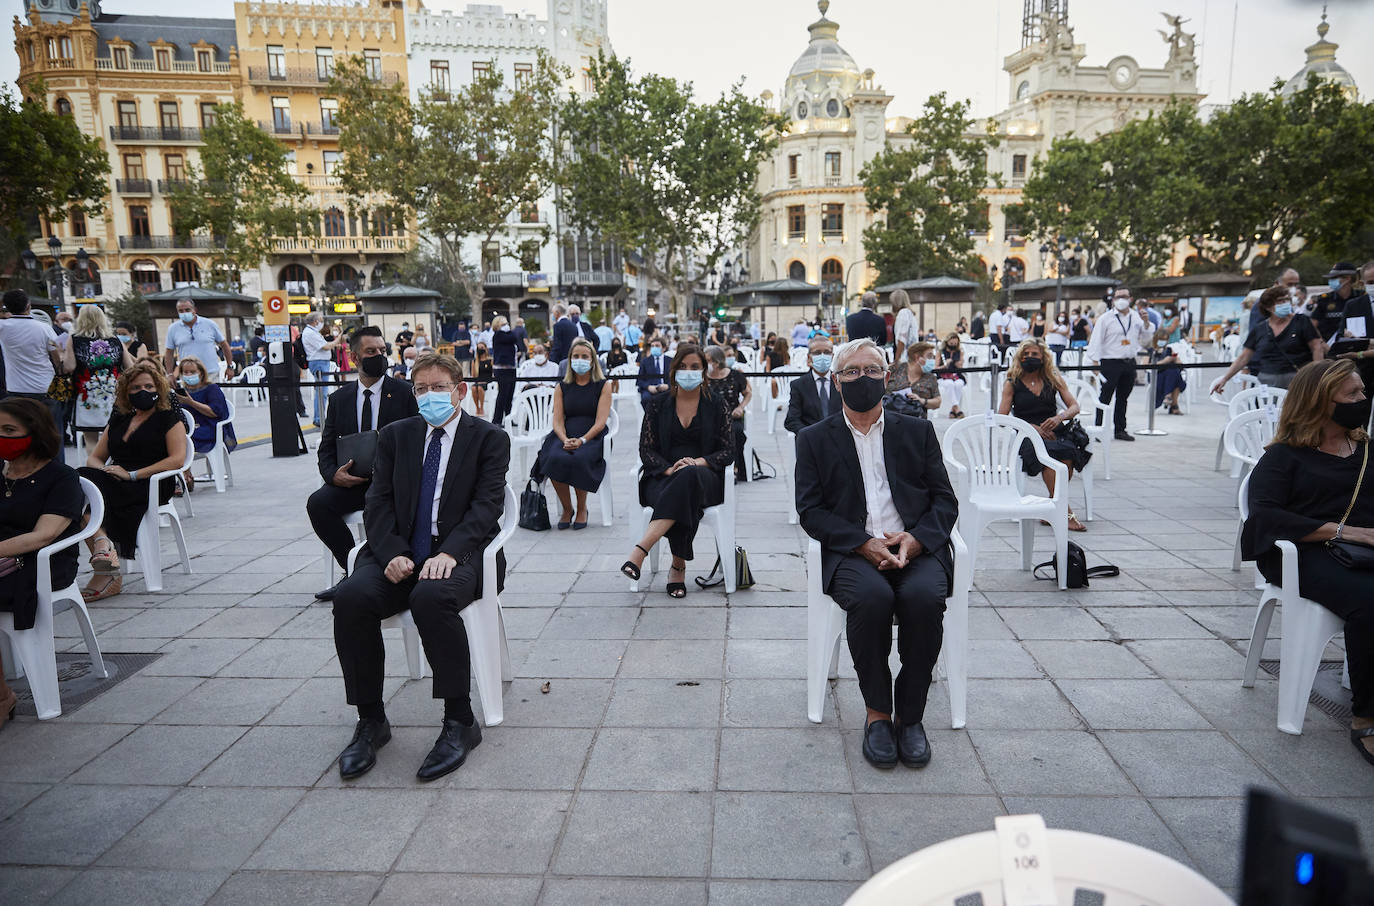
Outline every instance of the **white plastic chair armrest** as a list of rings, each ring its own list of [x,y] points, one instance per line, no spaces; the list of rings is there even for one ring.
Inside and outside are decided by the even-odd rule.
[[[813,575],[819,577],[822,566],[821,554],[822,552],[820,542],[813,538],[809,538],[807,547],[806,558],[806,566],[808,578]]]
[[[1275,542],[1281,553],[1282,559],[1281,577],[1283,588],[1285,592],[1291,591],[1294,596],[1298,596],[1298,581],[1299,577],[1298,564],[1298,552],[1295,544],[1287,540],[1279,540]]]
[[[948,472],[953,476],[956,495],[960,500],[967,500],[970,492],[969,485],[969,470],[961,463],[945,456],[944,463]]]

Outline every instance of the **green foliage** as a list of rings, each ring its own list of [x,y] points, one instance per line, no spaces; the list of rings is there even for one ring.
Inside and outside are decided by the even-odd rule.
[[[384,88],[372,81],[359,59],[338,67],[331,89],[339,99],[340,147],[345,156],[340,178],[347,194],[376,208],[375,200],[403,215],[418,214],[421,228],[439,244],[438,259],[450,281],[464,286],[469,308],[462,316],[476,319],[483,286],[476,268],[462,261],[461,244],[464,237],[478,237],[483,249],[502,234],[510,216],[524,207],[534,205],[551,190],[559,170],[553,140],[561,87],[567,73],[541,52],[531,75],[518,85],[507,87],[499,65],[457,91],[426,93],[412,105],[402,87]]]
[[[169,195],[174,228],[180,236],[198,232],[215,237],[212,270],[224,273],[253,268],[272,254],[273,238],[315,234],[319,212],[309,204],[310,192],[286,171],[286,152],[282,143],[247,118],[240,103],[216,106],[216,123],[204,129],[199,165],[187,165],[187,183],[174,185]]]
[[[454,273],[465,272],[462,263],[449,258],[453,253],[451,247],[434,247],[422,246],[406,255],[397,269],[397,280],[401,283],[438,292],[441,296],[440,310],[445,318],[453,320],[461,318],[472,320],[473,305],[468,286],[477,280],[476,274],[468,272],[466,280],[454,279]]]
[[[865,252],[885,283],[943,275],[962,277],[981,273],[974,250],[976,233],[987,230],[986,202],[980,194],[988,186],[987,151],[996,141],[974,131],[969,102],[949,102],[944,92],[929,97],[921,117],[907,127],[913,144],[900,148],[889,146],[866,165],[860,174],[867,203],[877,219],[863,233]]]
[[[135,326],[139,339],[152,350],[157,350],[158,339],[155,333],[149,305],[136,287],[130,286],[122,295],[106,303],[106,313],[112,323],[125,321]]]
[[[44,103],[46,88],[40,79],[30,87],[29,96],[17,102],[8,90],[0,91],[0,174],[0,233],[9,238],[3,248],[5,262],[12,262],[26,244],[29,219],[36,214],[53,221],[65,221],[72,207],[92,216],[103,211],[103,199],[108,193],[109,160],[99,140],[82,134],[72,118],[49,112]]]
[[[738,83],[709,104],[694,101],[691,84],[653,74],[633,76],[629,60],[600,55],[589,65],[593,93],[568,100],[561,121],[562,138],[572,153],[565,172],[564,204],[576,226],[593,230],[628,250],[638,250],[644,258],[644,272],[663,287],[667,311],[692,299],[692,257],[703,253],[708,271],[756,227],[760,213],[756,182],[758,168],[775,146],[784,120],[741,92]]]

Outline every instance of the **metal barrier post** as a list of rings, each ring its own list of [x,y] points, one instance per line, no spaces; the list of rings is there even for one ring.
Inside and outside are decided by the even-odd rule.
[[[1156,397],[1155,391],[1158,371],[1157,367],[1149,366],[1147,386],[1147,428],[1135,430],[1135,434],[1141,436],[1167,436],[1169,432],[1155,427],[1155,420],[1157,407],[1155,403]]]

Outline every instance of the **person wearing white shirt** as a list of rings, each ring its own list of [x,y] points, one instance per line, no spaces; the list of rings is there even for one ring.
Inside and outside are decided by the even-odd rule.
[[[332,350],[340,344],[338,339],[326,340],[322,334],[323,316],[316,311],[306,316],[304,329],[301,334],[301,341],[306,353],[308,367],[312,380],[319,382],[328,380]],[[328,387],[316,385],[314,389],[314,425],[318,427],[323,425],[327,409]]]
[[[1011,345],[1017,345],[1030,336],[1030,325],[1026,318],[1019,312],[1011,314],[1007,331],[1008,333]]]
[[[613,327],[615,335],[620,338],[622,342],[626,342],[626,332],[630,324],[630,320],[624,308],[621,307],[613,320]]]
[[[524,381],[519,389],[523,391],[536,387],[552,387],[556,385],[560,370],[558,363],[550,360],[544,345],[537,342],[533,348],[533,356],[520,365],[517,374],[518,378],[548,378],[548,381]]]
[[[1131,291],[1123,287],[1115,291],[1111,311],[1103,314],[1098,320],[1088,341],[1087,355],[1096,361],[1102,378],[1101,403],[1114,403],[1114,437],[1119,440],[1134,441],[1134,437],[1127,431],[1126,418],[1127,402],[1135,383],[1137,355],[1144,349],[1148,349],[1152,331],[1149,321],[1141,318],[1131,307]],[[1096,424],[1101,424],[1102,414],[1099,410]]]
[[[905,351],[919,341],[919,329],[916,316],[911,307],[909,295],[906,291],[898,289],[892,292],[890,299],[893,307],[894,319],[893,328],[894,362],[904,362]]]
[[[987,327],[989,339],[999,349],[999,354],[1005,351],[1011,342],[1009,331],[1012,319],[1008,311],[1010,304],[1003,302],[998,304],[997,309],[989,318]]]
[[[27,397],[43,403],[52,414],[59,434],[63,433],[63,404],[48,397],[48,390],[61,362],[58,340],[53,328],[45,321],[33,317],[29,297],[24,290],[15,289],[4,292],[3,301],[4,312],[0,317],[0,347],[3,351],[6,390],[9,395]]]
[[[1056,366],[1061,362],[1063,353],[1069,343],[1071,328],[1067,311],[1060,311],[1055,317],[1054,322],[1050,325],[1045,338],[1048,346],[1055,356]]]

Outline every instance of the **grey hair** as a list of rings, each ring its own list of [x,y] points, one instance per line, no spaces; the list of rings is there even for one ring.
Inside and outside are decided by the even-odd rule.
[[[863,294],[861,301],[862,308],[874,309],[878,302],[878,297],[876,292],[868,291]]]
[[[705,348],[704,355],[711,365],[718,367],[726,367],[725,351],[723,347],[712,345]]]
[[[881,350],[873,340],[865,337],[845,342],[834,350],[832,361],[832,371],[836,373],[843,371],[849,361],[865,351],[871,351],[877,355],[880,361],[885,363],[886,359]]]
[[[889,300],[895,309],[906,308],[910,306],[910,298],[908,293],[903,289],[897,289],[890,294]]]
[[[809,352],[813,351],[820,344],[832,345],[833,349],[833,341],[828,337],[817,336],[810,339],[807,346]]]
[[[560,315],[567,313],[567,307],[562,303],[556,303],[553,307],[553,312]]]
[[[568,306],[566,311],[570,315],[576,314],[580,316],[581,310],[579,306],[575,304]]]

